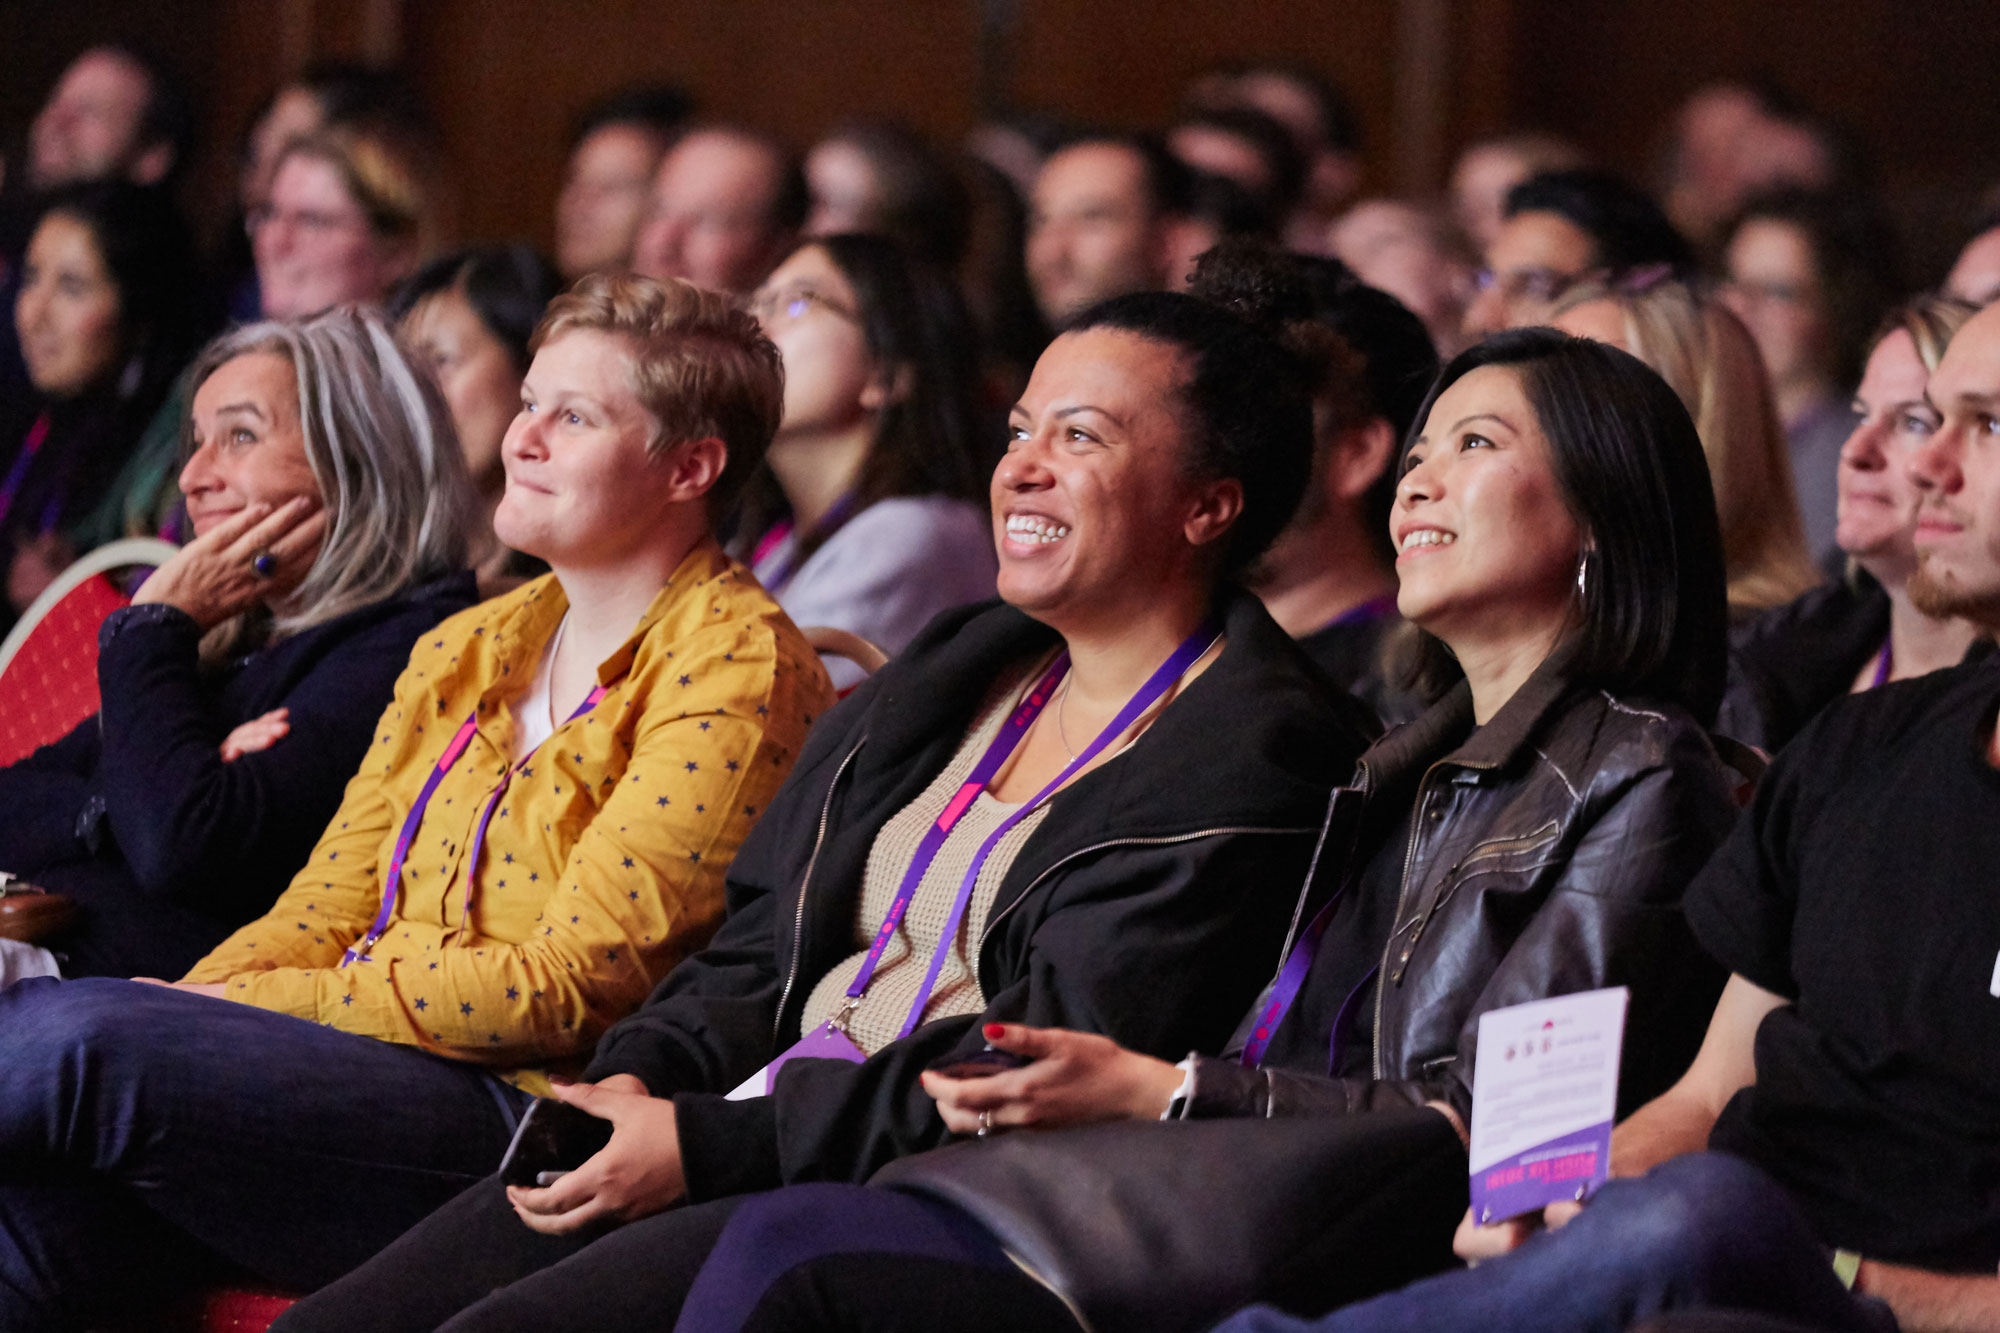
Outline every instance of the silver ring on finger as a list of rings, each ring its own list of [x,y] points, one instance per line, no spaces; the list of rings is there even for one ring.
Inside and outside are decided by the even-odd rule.
[[[263,550],[256,553],[249,562],[251,570],[260,578],[269,579],[275,574],[277,567],[277,561],[273,554],[267,550]]]
[[[980,1112],[976,1137],[985,1138],[989,1136],[993,1128],[992,1112],[990,1109]]]

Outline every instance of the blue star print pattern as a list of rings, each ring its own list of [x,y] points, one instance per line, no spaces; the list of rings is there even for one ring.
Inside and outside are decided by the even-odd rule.
[[[562,726],[512,778],[490,821],[467,906],[472,827],[508,768],[514,706],[565,606],[550,577],[449,620],[436,632],[451,652],[420,645],[313,866],[312,884],[295,883],[266,918],[247,926],[196,969],[206,979],[241,981],[240,999],[342,1028],[509,1070],[532,1092],[542,1090],[534,1066],[575,1067],[607,1025],[631,1009],[721,913],[723,870],[796,756],[809,724],[831,701],[817,658],[764,594],[711,545],[692,552],[624,648],[599,668],[606,693],[593,711]],[[435,718],[442,699],[453,722],[475,715],[476,732],[427,805],[417,843],[445,855],[405,869],[393,924],[365,961],[338,968],[340,951],[358,938],[381,903],[378,874],[402,821],[455,726],[430,726],[421,735],[405,718]],[[299,931],[310,888],[314,930]],[[544,911],[559,892],[561,913]]]

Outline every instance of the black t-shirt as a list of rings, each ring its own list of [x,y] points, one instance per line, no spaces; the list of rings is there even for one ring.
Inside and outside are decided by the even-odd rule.
[[[1714,1129],[1710,1145],[1754,1160],[1787,1188],[1826,1243],[1933,1269],[1993,1272],[2000,1255],[2000,778],[1985,749],[2000,701],[2000,660],[1990,659],[1838,701],[1786,749],[1761,785],[1751,811],[1687,894],[1686,911],[1701,944],[1734,972],[1794,1003],[1767,1016],[1755,1037],[1756,1084],[1733,1097]]]
[[[1332,917],[1294,1004],[1273,1034],[1263,1064],[1315,1074],[1360,1078],[1371,1076],[1375,973],[1393,930],[1413,809],[1407,807],[1400,818],[1355,849],[1365,859],[1363,870],[1335,903]],[[1336,1060],[1332,1041],[1336,1022],[1342,1027]]]

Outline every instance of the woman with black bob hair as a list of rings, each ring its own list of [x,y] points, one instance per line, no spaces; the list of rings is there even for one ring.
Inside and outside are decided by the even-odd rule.
[[[885,237],[845,233],[809,241],[780,264],[753,299],[752,308],[785,361],[784,418],[763,469],[745,496],[737,542],[758,577],[797,623],[855,632],[893,655],[938,611],[993,595],[995,565],[977,458],[977,340],[952,280]],[[850,687],[860,676],[850,662],[829,662],[837,686]]]
[[[520,387],[531,360],[530,341],[544,311],[562,285],[553,268],[526,244],[476,247],[446,255],[424,266],[393,295],[389,309],[407,343],[438,383],[455,426],[468,473],[481,502],[481,519],[475,526],[471,561],[483,598],[497,595],[546,570],[541,562],[505,547],[493,533],[492,520],[507,485],[500,447],[506,431],[521,407]]]
[[[919,1080],[933,1062],[977,1056],[991,1027],[1028,1023],[1094,1033],[1153,1060],[1221,1046],[1281,944],[1332,790],[1363,749],[1367,722],[1353,702],[1332,692],[1236,577],[1283,526],[1307,476],[1311,410],[1302,367],[1271,331],[1191,296],[1160,293],[1121,297],[1086,313],[1043,354],[1018,404],[990,491],[1001,600],[945,613],[815,726],[794,771],[728,869],[729,916],[710,946],[677,968],[638,1013],[606,1034],[582,1084],[556,1090],[560,1099],[612,1123],[610,1143],[470,1189],[361,1269],[286,1314],[278,1329],[653,1329],[669,1323],[721,1227],[746,1198],[802,1180],[862,1181],[887,1162],[943,1144],[952,1134]],[[552,1185],[534,1186],[537,1171],[568,1168]]]
[[[925,1074],[945,1128],[1007,1138],[896,1163],[867,1187],[808,1185],[767,1197],[738,1212],[682,1311],[680,1329],[1042,1329],[1195,1330],[1256,1299],[1308,1316],[1445,1266],[1465,1200],[1474,1057],[1480,1016],[1506,1006],[1605,986],[1631,990],[1618,1101],[1631,1108],[1668,1086],[1695,1051],[1722,979],[1683,923],[1680,895],[1733,822],[1732,778],[1705,733],[1723,683],[1725,595],[1719,532],[1702,452],[1684,407],[1654,373],[1625,353],[1541,328],[1501,334],[1452,360],[1430,393],[1406,450],[1394,513],[1402,611],[1465,675],[1436,706],[1373,744],[1329,807],[1316,875],[1299,900],[1283,964],[1219,1051],[1179,1062],[1122,1048],[1109,1036],[1002,1022],[983,1030],[991,1045],[1028,1063],[982,1078]]]

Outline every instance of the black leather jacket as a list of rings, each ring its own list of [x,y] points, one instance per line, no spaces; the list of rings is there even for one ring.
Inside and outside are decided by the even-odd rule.
[[[1469,686],[1462,685],[1417,720],[1388,733],[1362,756],[1353,783],[1335,795],[1318,864],[1334,868],[1302,896],[1295,922],[1309,921],[1338,875],[1352,885],[1364,869],[1341,854],[1369,828],[1392,827],[1414,808],[1409,837],[1383,844],[1378,854],[1404,860],[1394,929],[1382,948],[1372,1019],[1373,1078],[1330,1078],[1324,1069],[1244,1068],[1234,1057],[1198,1058],[1184,1113],[1190,1117],[1326,1115],[1442,1100],[1470,1115],[1478,1018],[1488,1011],[1541,998],[1620,984],[1631,988],[1620,1084],[1621,1114],[1660,1093],[1687,1068],[1699,1044],[1725,976],[1696,945],[1680,910],[1682,891],[1725,835],[1734,818],[1736,777],[1719,758],[1703,728],[1676,706],[1643,706],[1570,684],[1552,665],[1534,675],[1486,726],[1473,732]],[[1228,1049],[1240,1051],[1249,1027],[1247,1020]]]

